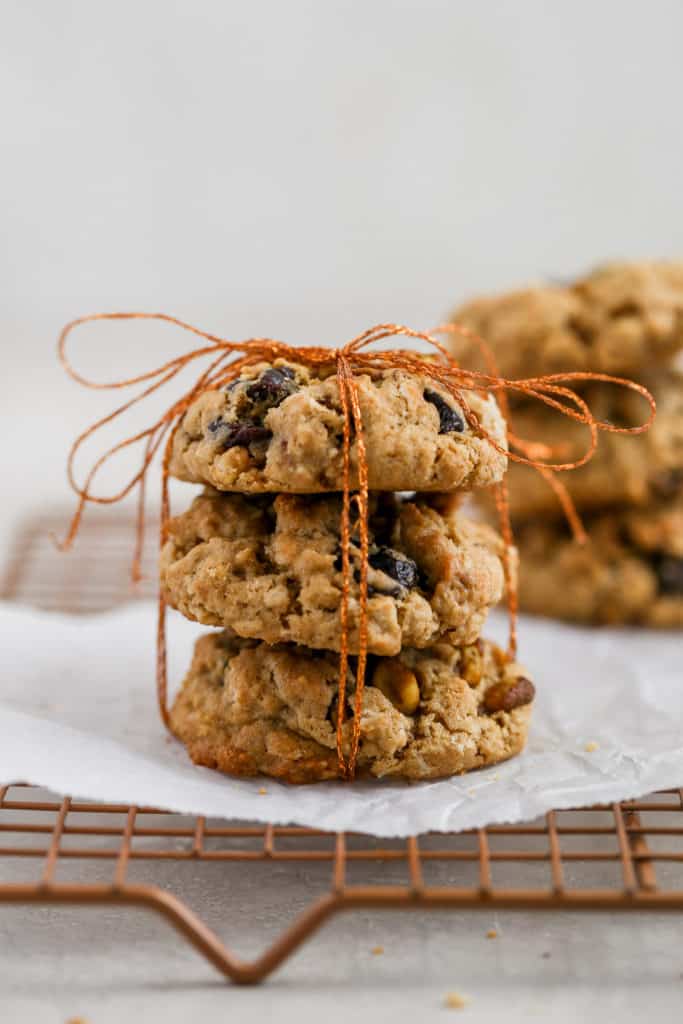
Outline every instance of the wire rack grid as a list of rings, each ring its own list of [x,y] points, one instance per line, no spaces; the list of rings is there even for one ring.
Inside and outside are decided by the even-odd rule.
[[[0,787],[0,904],[143,906],[162,915],[225,976],[240,984],[261,981],[335,913],[359,909],[580,910],[683,910],[683,790],[669,790],[641,799],[576,811],[555,811],[534,822],[511,826],[495,826],[458,834],[431,834],[390,841],[357,834],[332,834],[307,828],[267,826],[194,818],[145,807],[95,803],[47,794],[19,783]],[[330,866],[326,886],[260,956],[250,961],[239,960],[179,895],[154,884],[141,884],[132,877],[136,863],[166,861],[255,863],[296,867],[313,863]],[[48,541],[55,522],[40,516],[24,523],[17,537],[0,597],[81,614],[110,607],[132,597],[125,570],[132,527],[126,520],[114,519],[84,529],[77,554],[64,560]],[[19,861],[28,866],[28,880],[17,882],[2,867]],[[103,878],[93,883],[82,880],[85,867],[96,863]],[[66,864],[78,866],[77,881],[62,881],[59,870]],[[150,597],[154,572],[150,565],[147,584],[135,596]],[[88,571],[95,559],[98,571]]]

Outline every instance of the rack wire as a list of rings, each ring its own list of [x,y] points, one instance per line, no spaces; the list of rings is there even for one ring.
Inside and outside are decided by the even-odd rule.
[[[93,803],[45,793],[33,787],[18,784],[0,787],[0,904],[141,906],[162,915],[223,974],[237,983],[255,983],[266,977],[327,920],[339,912],[371,908],[392,909],[683,911],[683,790],[666,790],[641,799],[575,811],[553,811],[534,822],[454,833],[413,836],[405,840],[380,840],[354,833],[327,833],[313,829],[215,821],[136,806]],[[155,884],[139,884],[132,877],[136,862],[160,863],[171,860],[199,864],[223,862],[298,866],[315,863],[330,867],[327,886],[258,959],[240,961],[191,909],[182,897]],[[83,614],[152,593],[153,567],[146,585],[131,595],[125,568],[132,526],[122,518],[85,526],[77,554],[64,560],[46,539],[56,522],[39,516],[24,523],[16,539],[0,597]],[[27,866],[27,881],[10,881],[2,866],[20,861]],[[80,877],[86,865],[97,864],[106,879],[91,883]],[[78,881],[62,881],[59,870],[66,864],[79,866]]]

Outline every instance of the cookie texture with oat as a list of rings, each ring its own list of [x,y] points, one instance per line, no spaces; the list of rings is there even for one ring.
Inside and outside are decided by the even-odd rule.
[[[541,374],[586,370],[618,375],[632,375],[670,361],[683,347],[683,262],[644,263],[616,263],[601,267],[570,284],[548,284],[471,300],[455,311],[452,319],[475,331],[490,345],[502,376],[517,378],[535,377]],[[478,346],[466,339],[454,337],[447,343],[464,366],[482,367]]]
[[[598,515],[585,520],[590,543],[581,546],[571,538],[562,522],[530,522],[515,531],[520,554],[519,591],[520,608],[530,612],[587,624],[641,624],[654,627],[675,628],[683,626],[683,494],[674,499],[648,507]]]
[[[657,401],[657,414],[650,430],[643,434],[629,435],[601,431],[593,458],[586,465],[558,476],[579,508],[588,510],[621,505],[646,505],[664,498],[671,498],[683,489],[683,375],[670,371],[645,380]],[[543,442],[553,448],[552,461],[572,461],[587,451],[590,438],[588,428],[541,405],[528,403],[515,409],[512,418],[512,427],[518,436]],[[511,462],[507,478],[512,516],[518,518],[530,517],[540,513],[561,516],[561,509],[554,493],[542,477],[532,469]],[[584,396],[596,418],[620,426],[631,426],[642,422],[647,414],[647,403],[636,393],[605,384],[589,387]]]
[[[271,365],[265,363],[250,367],[226,387],[202,394],[187,410],[175,437],[169,472],[181,480],[207,484],[224,491],[310,493],[342,490],[343,417],[334,365],[311,368],[278,359]],[[357,380],[367,455],[369,489],[440,491],[491,485],[501,480],[506,468],[506,456],[469,426],[459,405],[447,391],[428,379],[398,369],[359,373]],[[468,391],[468,403],[485,431],[504,449],[506,445],[506,427],[494,398]],[[357,487],[357,442],[351,437],[351,487]]]
[[[171,521],[161,557],[161,587],[166,600],[187,617],[208,625],[229,627],[239,635],[272,643],[293,642],[315,648],[339,650],[341,634],[340,613],[343,580],[340,538],[341,497],[337,495],[246,496],[207,490],[181,515]],[[452,643],[470,643],[479,635],[489,608],[500,600],[503,590],[502,541],[490,527],[467,519],[457,511],[455,496],[421,494],[406,500],[393,494],[372,493],[369,500],[368,649],[378,655],[398,654],[402,646],[426,647],[443,638]],[[349,604],[349,649],[358,651],[360,553],[357,514],[352,515],[350,552],[352,576]]]
[[[268,775],[292,783],[308,783],[337,777],[336,728],[338,701],[338,660],[335,655],[290,645],[273,646],[237,638],[228,631],[204,636],[197,642],[193,661],[171,712],[172,728],[196,763],[238,776]],[[505,760],[523,749],[535,690],[526,672],[492,643],[481,641],[463,648],[442,643],[426,650],[404,649],[396,659],[370,658],[363,698],[357,770],[360,776],[418,779],[432,779],[463,773]],[[347,754],[352,740],[353,663],[349,671],[344,746]]]

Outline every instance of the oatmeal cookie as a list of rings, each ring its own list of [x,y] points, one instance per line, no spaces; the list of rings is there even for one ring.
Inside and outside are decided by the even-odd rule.
[[[585,523],[590,540],[584,547],[573,541],[562,523],[530,522],[515,531],[520,554],[519,587],[520,607],[526,611],[583,623],[608,624],[637,623],[657,627],[683,627],[683,494],[674,499],[645,508],[598,515]]]
[[[650,431],[639,435],[614,434],[600,430],[596,452],[590,462],[577,469],[559,474],[558,478],[566,487],[579,509],[591,510],[607,506],[630,505],[646,505],[656,500],[673,496],[683,488],[683,375],[670,371],[647,382],[657,402],[657,414]],[[537,403],[514,409],[511,426],[519,437],[541,441],[553,447],[552,461],[571,461],[586,451],[590,439],[588,428]],[[508,477],[511,514],[518,519],[546,513],[557,517],[563,514],[554,493],[543,478],[531,468],[511,462]],[[584,395],[597,419],[609,421],[618,426],[628,426],[642,422],[647,412],[646,402],[634,392],[619,389],[611,385],[593,385]]]
[[[249,493],[270,492],[313,493],[342,490],[343,419],[334,365],[314,369],[277,359],[272,366],[264,363],[247,369],[225,388],[204,393],[189,407],[175,436],[170,471],[178,479],[211,485],[220,490]],[[470,427],[453,397],[426,377],[418,377],[399,369],[360,373],[357,379],[366,447],[370,490],[444,490],[490,485],[501,480],[506,468],[506,456]],[[506,428],[494,398],[468,392],[468,402],[486,432],[505,448]],[[351,438],[351,486],[357,487],[357,443]]]
[[[568,285],[542,285],[508,293],[474,299],[454,312],[452,319],[477,332],[491,346],[503,377],[525,378],[550,373],[587,370],[618,375],[636,375],[654,364],[667,362],[683,348],[683,263],[616,263],[602,267]],[[478,348],[473,343],[454,336],[447,343],[464,366],[482,367]]]
[[[195,762],[234,775],[269,775],[295,784],[337,777],[336,722],[338,703],[338,657],[291,645],[270,646],[258,642],[238,639],[228,631],[204,636],[196,644],[194,659],[171,713],[172,728]],[[455,775],[502,761],[521,751],[525,742],[535,689],[524,670],[490,642],[480,641],[466,648],[440,644],[426,650],[404,649],[398,658],[370,658],[362,705],[358,771],[359,776],[429,779]],[[352,730],[354,664],[349,671],[344,745],[348,754]]]
[[[229,627],[240,635],[270,642],[293,642],[316,648],[339,650],[342,565],[340,542],[341,497],[337,495],[242,496],[209,490],[197,497],[188,511],[172,520],[161,558],[161,586],[167,601],[187,617],[209,625]],[[454,643],[469,643],[479,635],[489,607],[499,601],[503,590],[502,541],[487,525],[467,520],[455,507],[455,496],[419,495],[410,500],[375,491],[369,498],[368,649],[375,654],[396,655],[403,645],[423,648],[442,638]],[[349,638],[351,650],[358,650],[360,554],[358,528],[352,504],[350,555],[353,575],[349,604]]]

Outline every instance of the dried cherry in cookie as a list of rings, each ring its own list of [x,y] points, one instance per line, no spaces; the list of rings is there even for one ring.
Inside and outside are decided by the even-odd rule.
[[[423,397],[426,401],[435,406],[438,412],[440,425],[439,434],[445,434],[455,432],[463,432],[465,428],[465,423],[463,418],[456,410],[451,407],[439,393],[430,389],[425,389]]]
[[[388,547],[381,547],[376,551],[369,554],[368,561],[371,567],[382,572],[397,582],[401,588],[411,589],[417,586],[419,581],[419,572],[416,563],[411,559]]]
[[[264,418],[269,410],[276,407],[297,390],[294,373],[289,367],[268,367],[254,381],[247,383],[239,379],[231,381],[225,388],[225,393],[233,395],[231,412],[235,419],[225,417],[219,414],[208,423],[206,430],[208,438],[216,443],[224,451],[234,447],[247,447],[255,442],[269,441],[272,437],[272,432],[264,425]]]
[[[271,368],[264,371],[261,376],[247,386],[245,390],[247,397],[254,402],[264,404],[269,408],[275,407],[297,390],[293,371],[287,367]]]
[[[270,439],[271,433],[268,429],[257,423],[246,421],[239,421],[232,423],[227,423],[219,416],[208,424],[207,430],[210,436],[225,450],[238,446],[247,446],[251,443]]]

